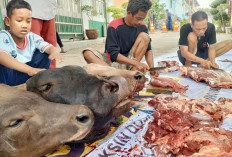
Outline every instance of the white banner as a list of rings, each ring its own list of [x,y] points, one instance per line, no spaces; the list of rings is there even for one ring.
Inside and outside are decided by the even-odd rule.
[[[109,157],[120,157],[118,156],[132,157],[136,156],[139,157],[139,156],[143,157],[147,156],[151,157],[154,156],[150,149],[143,147],[141,134],[146,123],[147,123],[152,119],[152,115],[141,112],[139,112],[139,113],[133,116],[129,119],[123,124],[109,137],[97,146],[92,152],[87,155],[87,157]]]

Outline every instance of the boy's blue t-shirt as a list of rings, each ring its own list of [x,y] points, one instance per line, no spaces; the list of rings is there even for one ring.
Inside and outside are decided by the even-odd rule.
[[[25,63],[30,62],[32,59],[32,57],[36,49],[38,49],[42,52],[40,53],[44,53],[46,49],[52,45],[44,41],[42,37],[31,32],[28,33],[24,40],[24,45],[23,47],[19,47],[14,41],[11,35],[8,31],[3,30],[1,31],[0,32],[0,52],[4,52],[8,54],[9,54],[20,62]]]

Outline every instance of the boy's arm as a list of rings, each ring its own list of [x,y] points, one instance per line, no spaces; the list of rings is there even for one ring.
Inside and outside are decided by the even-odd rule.
[[[44,40],[42,37],[34,33],[30,32],[30,34],[32,37],[34,41],[35,45],[35,47],[41,51],[42,52],[44,52],[48,54],[49,56],[48,58],[51,60],[56,59],[54,60],[60,61],[64,60],[63,59],[59,52],[57,48],[45,41]]]
[[[18,61],[10,55],[3,52],[0,52],[0,64],[8,68],[12,68],[11,69],[25,73],[26,73],[30,76],[32,76],[39,72],[40,71],[45,70],[47,69],[40,69],[31,67],[26,64],[22,63]]]
[[[63,59],[59,52],[58,52],[57,48],[53,47],[55,46],[51,46],[49,47],[44,51],[50,56],[48,58],[51,60],[55,59],[56,61],[61,62]]]

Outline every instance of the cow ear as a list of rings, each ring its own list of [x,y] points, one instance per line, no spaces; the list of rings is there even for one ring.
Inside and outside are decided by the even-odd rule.
[[[118,91],[119,89],[119,88],[118,84],[113,84],[106,82],[104,82],[104,86],[106,90],[114,93]]]

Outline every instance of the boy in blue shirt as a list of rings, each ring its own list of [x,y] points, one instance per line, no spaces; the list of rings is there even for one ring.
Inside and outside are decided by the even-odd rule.
[[[32,13],[31,6],[23,0],[11,0],[6,7],[7,12],[7,16],[5,20],[6,25],[10,27],[10,31],[0,31],[0,83],[2,83],[13,86],[25,83],[28,78],[43,70],[48,69],[51,62],[50,60],[54,59],[58,61],[62,61],[62,57],[59,53],[57,49],[50,44],[44,41],[43,38],[29,31],[31,30]]]

